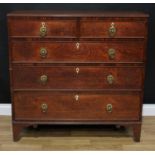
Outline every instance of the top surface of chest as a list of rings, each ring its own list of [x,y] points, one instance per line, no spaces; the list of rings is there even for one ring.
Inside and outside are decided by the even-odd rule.
[[[141,12],[130,12],[124,11],[120,12],[119,10],[119,12],[113,11],[112,12],[108,11],[66,11],[62,10],[64,11],[15,11],[8,14],[8,17],[18,17],[16,16],[21,17],[148,17],[149,15],[145,13]]]

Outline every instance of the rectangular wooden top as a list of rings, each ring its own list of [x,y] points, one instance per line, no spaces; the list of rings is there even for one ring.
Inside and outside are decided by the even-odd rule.
[[[9,15],[6,16],[11,17],[17,17],[15,16],[22,17],[36,17],[34,16],[41,17],[45,17],[43,16],[50,17],[147,17],[150,16],[146,13],[140,12],[136,12],[130,11],[132,12],[122,11],[121,12],[115,11],[93,11],[95,10],[91,11],[61,11],[63,10],[59,11],[58,10],[56,11],[15,11],[7,14]]]

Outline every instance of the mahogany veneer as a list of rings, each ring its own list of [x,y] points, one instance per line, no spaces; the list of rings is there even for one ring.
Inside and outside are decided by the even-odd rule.
[[[102,67],[98,66],[82,66],[78,67],[80,70],[78,74],[76,72],[76,66],[47,66],[43,67],[33,66],[23,66],[25,67],[17,66],[13,66],[13,75],[12,73],[13,81],[13,88],[16,89],[48,89],[52,88],[53,89],[106,89],[110,88],[117,89],[142,89],[143,75],[143,68],[141,67],[134,67],[136,66],[131,67],[125,66],[127,67],[121,66],[123,67],[112,67],[106,66]],[[48,78],[48,79],[46,83],[42,83],[40,79],[40,77],[45,74]],[[107,78],[109,75],[113,75],[114,77],[112,84],[109,84]]]
[[[16,92],[14,96],[15,108],[15,116],[16,120],[45,121],[71,121],[69,120],[80,121],[108,121],[113,120],[118,121],[135,120],[139,120],[140,116],[139,117],[140,99],[140,93],[131,93],[129,92],[123,95],[116,92],[112,94],[111,93],[85,92],[46,92],[40,91],[42,92]],[[46,113],[42,113],[40,109],[40,102],[45,102],[49,103],[48,105],[48,109]],[[111,113],[107,112],[106,107],[107,103],[111,103],[113,106],[113,112]],[[79,96],[79,100],[74,100],[77,93]]]
[[[143,87],[146,55],[145,57],[147,38],[147,29],[148,15],[143,13],[131,12],[78,12],[74,11],[70,12],[44,11],[40,12],[26,11],[14,12],[8,14],[8,23],[10,58],[10,71],[11,83],[12,107],[13,137],[16,142],[20,137],[19,135],[22,129],[31,125],[44,124],[113,124],[133,127],[133,136],[135,141],[140,141],[140,137],[142,117]]]
[[[100,63],[107,62],[118,62],[116,63],[128,62],[132,63],[139,62],[144,62],[144,41],[142,40],[132,41],[134,40],[118,40],[110,41],[112,40],[100,41],[80,41],[80,47],[77,51],[76,45],[75,47],[76,42],[74,41],[36,41],[25,41],[21,40],[23,41],[12,41],[12,61],[17,63],[24,62],[32,62],[36,61],[37,63],[42,62],[49,62],[49,61],[54,63],[59,62],[89,62],[87,63],[95,62],[97,63],[102,62]],[[111,48],[115,49],[117,54],[116,55],[115,59],[111,59],[108,54],[108,50]],[[48,53],[47,54],[44,58],[40,57],[40,49],[45,47]]]

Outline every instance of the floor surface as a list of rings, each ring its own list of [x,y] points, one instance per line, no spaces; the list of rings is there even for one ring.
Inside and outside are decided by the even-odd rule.
[[[35,129],[31,127],[23,131],[21,135],[21,139],[17,142],[13,142],[12,138],[11,117],[5,116],[0,116],[0,150],[53,150],[57,151],[68,150],[97,150],[155,150],[155,117],[144,117],[143,120],[142,130],[141,137],[141,142],[139,143],[133,141],[132,135],[132,131],[129,127],[128,129],[122,128],[118,129],[114,126],[39,126]]]

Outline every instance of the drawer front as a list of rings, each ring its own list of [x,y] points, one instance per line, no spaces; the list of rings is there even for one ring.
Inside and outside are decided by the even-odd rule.
[[[81,22],[81,37],[102,37],[111,38],[115,37],[117,38],[122,37],[126,38],[135,37],[142,37],[146,36],[146,26],[145,22],[141,21],[132,22],[128,21],[118,21],[112,20],[114,21],[95,20],[84,20],[82,21]]]
[[[79,120],[83,121],[90,120],[110,121],[117,120],[117,121],[122,120],[138,120],[139,118],[141,106],[140,100],[140,96],[137,92],[131,93],[94,93],[70,92],[66,93],[62,92],[24,92],[16,92],[13,99],[14,103],[15,116],[15,120],[31,120],[46,121],[50,120],[59,121],[73,121]]]
[[[9,25],[9,36],[24,37],[42,37],[40,38],[47,37],[75,37],[76,35],[76,20],[46,20],[48,21],[40,20],[34,20],[28,19],[30,20],[22,19],[18,20],[14,19],[9,19],[8,23]]]
[[[106,62],[143,62],[144,60],[144,42],[142,41],[118,41],[90,42],[40,42],[42,41],[37,42],[29,41],[13,41],[12,44],[12,58],[14,62],[27,62],[25,63],[36,61],[49,62],[47,61],[54,62]]]
[[[97,67],[79,66],[46,66],[42,67],[38,66],[32,67],[34,66],[24,67],[18,66],[14,66],[13,69],[13,87],[16,89],[127,89],[140,89],[142,88],[143,76],[143,68],[133,67],[101,67],[95,66]]]

